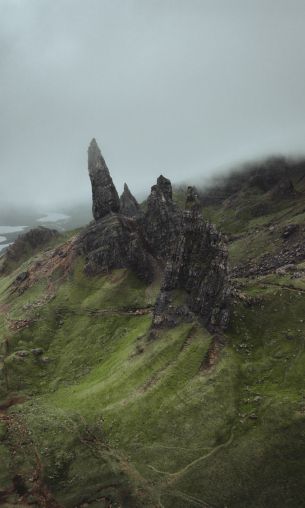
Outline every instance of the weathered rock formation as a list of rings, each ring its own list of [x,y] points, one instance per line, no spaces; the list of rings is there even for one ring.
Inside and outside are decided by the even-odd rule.
[[[203,220],[199,210],[198,200],[195,190],[189,186],[187,195],[186,208],[183,214],[180,232],[174,244],[172,252],[166,264],[161,290],[156,307],[154,317],[154,325],[158,327],[175,321],[175,313],[177,322],[181,316],[185,318],[188,309],[202,318],[203,322],[213,328],[217,327],[224,328],[228,323],[229,314],[228,310],[229,294],[227,280],[227,250],[221,236],[212,225]],[[174,305],[178,289],[180,292],[179,305]]]
[[[181,211],[172,200],[172,190],[171,183],[168,179],[161,175],[158,179],[156,185],[152,186],[150,195],[147,201],[147,209],[143,223],[146,237],[153,253],[156,258],[167,259],[170,255],[174,244],[180,231],[182,214]]]
[[[151,282],[154,272],[152,258],[148,251],[146,242],[143,236],[141,229],[135,220],[118,214],[109,214],[102,219],[88,226],[80,237],[80,244],[82,252],[86,255],[86,263],[85,270],[88,275],[93,275],[97,273],[106,272],[116,268],[128,268],[134,271],[138,277],[147,282]]]
[[[130,191],[128,186],[125,182],[124,186],[124,190],[120,198],[120,210],[123,215],[131,217],[135,217],[139,216],[140,212],[140,207],[137,201]]]
[[[120,209],[120,202],[119,197],[104,159],[97,144],[95,139],[93,137],[88,150],[88,167],[92,188],[92,208],[94,219],[99,220],[111,212],[117,213]]]
[[[212,225],[203,220],[200,210],[200,204],[196,189],[192,187],[188,188],[185,211],[181,210],[173,201],[171,182],[161,175],[153,187],[147,201],[147,209],[145,215],[139,212],[139,206],[125,183],[124,192],[119,200],[107,167],[95,140],[92,140],[88,152],[88,165],[92,186],[94,222],[89,225],[80,236],[78,242],[79,249],[86,257],[85,269],[88,275],[100,272],[107,272],[115,268],[127,268],[133,270],[139,277],[147,282],[153,281],[155,265],[165,266],[161,290],[156,303],[153,321],[154,331],[163,326],[172,326],[181,320],[193,320],[197,314],[209,328],[224,328],[228,323],[227,252],[221,236]]]
[[[92,186],[93,206],[93,214],[95,221],[88,226],[79,237],[78,250],[86,256],[86,273],[90,275],[109,271],[116,268],[128,268],[134,271],[139,277],[147,282],[151,281],[153,277],[153,268],[152,259],[142,229],[135,219],[127,216],[131,211],[131,202],[134,210],[140,207],[126,186],[123,201],[124,207],[120,211],[120,200],[106,164],[94,138],[88,150],[88,166]]]
[[[201,205],[196,188],[190,185],[187,189],[186,201],[185,205],[185,209],[188,210],[195,212],[200,212],[201,206]]]

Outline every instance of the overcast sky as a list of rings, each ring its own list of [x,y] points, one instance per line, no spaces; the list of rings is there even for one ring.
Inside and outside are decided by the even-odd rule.
[[[305,152],[305,0],[0,0],[0,200],[55,203],[90,198],[90,188],[87,173],[87,148],[92,136],[97,140],[120,193],[125,180],[135,193],[148,190],[161,172],[174,181],[191,179],[201,175],[204,179],[220,168],[241,160],[268,154]]]

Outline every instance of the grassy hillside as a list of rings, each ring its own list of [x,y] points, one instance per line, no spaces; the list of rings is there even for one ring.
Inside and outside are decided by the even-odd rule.
[[[304,506],[305,471],[305,263],[301,261],[289,269],[233,278],[234,294],[231,323],[225,337],[212,336],[196,321],[165,330],[154,341],[150,337],[151,312],[161,282],[157,280],[147,287],[127,270],[117,270],[104,276],[86,277],[83,271],[84,260],[80,257],[71,259],[68,270],[56,262],[54,251],[60,247],[52,245],[23,262],[16,270],[0,278],[1,393],[0,416],[0,504],[7,507],[18,506],[162,507],[169,508],[191,507],[270,508]],[[246,186],[216,205],[203,206],[203,213],[228,234],[231,265],[256,262],[263,254],[277,255],[287,242],[281,235],[287,224],[298,223],[301,227],[297,238],[288,242],[301,241],[305,218],[302,201],[305,184],[296,176],[294,184],[298,194],[285,201]],[[30,286],[17,293],[12,284],[18,275],[27,270],[31,271]],[[245,208],[269,201],[264,213],[258,217]],[[63,249],[71,239],[62,237]]]

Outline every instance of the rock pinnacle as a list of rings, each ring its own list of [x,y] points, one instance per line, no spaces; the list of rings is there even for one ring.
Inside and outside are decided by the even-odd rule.
[[[92,211],[95,220],[98,220],[112,212],[117,213],[120,209],[120,203],[117,191],[114,185],[107,166],[95,139],[93,137],[88,150],[88,169],[92,187]]]

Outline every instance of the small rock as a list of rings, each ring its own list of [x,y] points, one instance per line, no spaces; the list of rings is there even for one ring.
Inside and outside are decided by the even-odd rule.
[[[39,356],[43,354],[43,349],[41,348],[33,348],[32,350],[31,348],[31,353],[35,356]]]
[[[29,272],[27,271],[23,271],[25,272],[21,272],[16,278],[14,282],[17,283],[21,283],[25,281],[28,277],[29,276]]]
[[[288,224],[285,228],[282,233],[282,238],[285,239],[289,238],[292,234],[299,230],[299,225],[297,224]]]
[[[29,351],[25,350],[19,350],[21,351],[16,351],[15,354],[20,357],[27,357],[29,355]]]
[[[294,338],[294,336],[292,334],[288,333],[286,333],[286,338],[289,340],[293,340]]]
[[[253,400],[255,401],[253,402],[260,402],[262,399],[262,397],[258,395],[256,396],[255,396]]]

